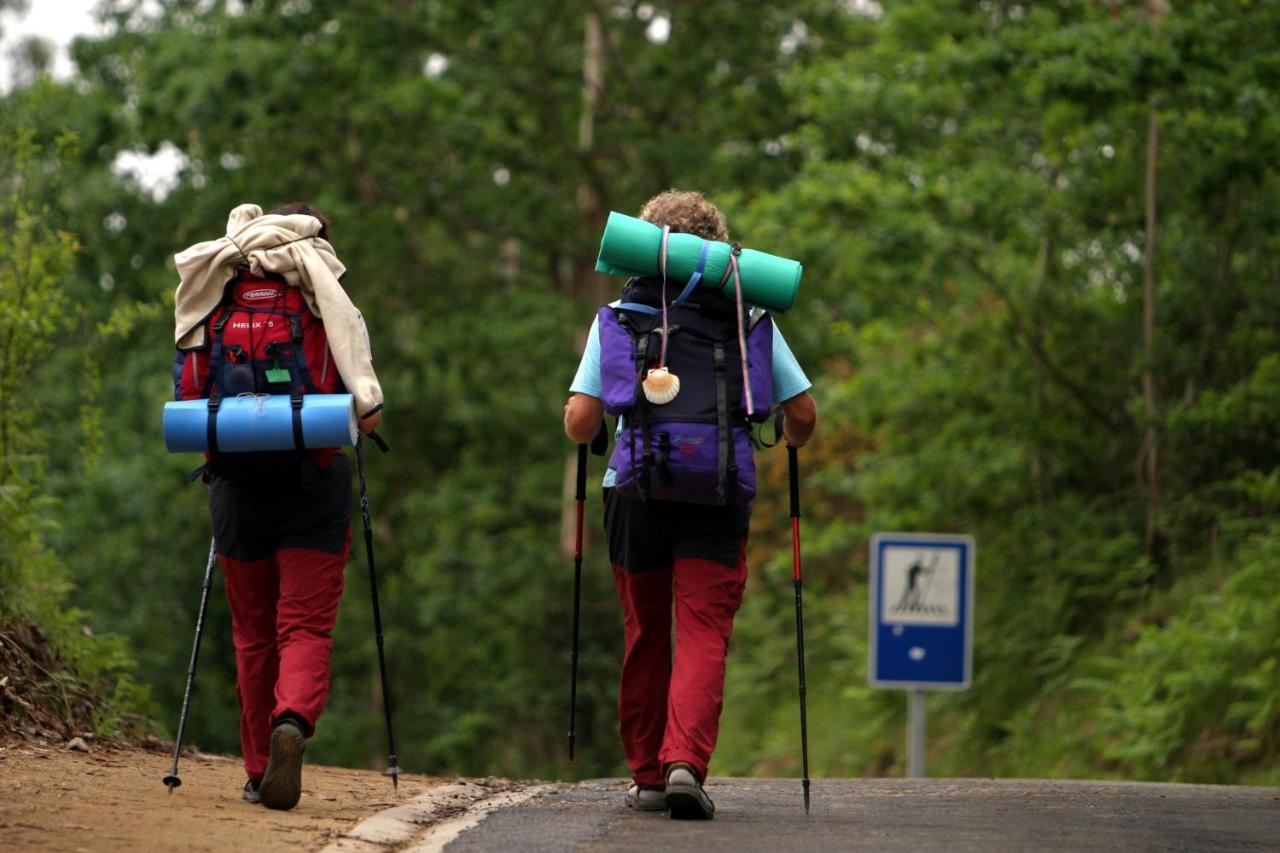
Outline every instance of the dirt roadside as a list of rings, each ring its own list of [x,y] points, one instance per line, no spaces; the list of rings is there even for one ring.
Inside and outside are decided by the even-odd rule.
[[[239,795],[245,779],[238,759],[199,754],[183,760],[179,770],[184,784],[170,795],[161,780],[169,768],[170,758],[158,752],[94,745],[89,753],[72,752],[61,746],[19,741],[0,745],[0,849],[7,851],[188,851],[318,850],[370,815],[412,799],[444,780],[402,773],[397,797],[388,780],[375,771],[309,766],[304,770],[302,800],[294,810],[281,813],[243,802]]]

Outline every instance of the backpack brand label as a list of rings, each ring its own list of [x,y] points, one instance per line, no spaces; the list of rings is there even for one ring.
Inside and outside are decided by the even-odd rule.
[[[257,301],[266,300],[274,300],[282,297],[282,291],[271,288],[258,289],[250,290],[240,294],[240,299]]]
[[[250,322],[248,321],[234,321],[229,325],[234,329],[252,329],[273,328],[277,323],[273,320],[269,319]]]
[[[696,453],[700,445],[704,443],[705,438],[696,436],[677,435],[672,438],[672,443],[681,454],[688,456]]]

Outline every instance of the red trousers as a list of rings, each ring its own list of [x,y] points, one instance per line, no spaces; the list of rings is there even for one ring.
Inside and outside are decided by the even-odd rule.
[[[245,770],[250,779],[261,779],[267,767],[271,729],[280,716],[291,715],[303,722],[306,735],[312,734],[329,693],[332,634],[344,585],[343,573],[350,546],[350,532],[340,553],[300,548],[281,548],[268,558],[246,561],[220,556],[231,613],[237,668],[237,693],[241,710],[240,736]]]
[[[712,560],[676,557],[669,568],[631,573],[616,564],[612,568],[624,615],[625,647],[619,698],[620,730],[627,761],[637,784],[661,787],[664,783],[664,767],[675,762],[687,762],[703,780],[716,744],[723,701],[726,656],[735,614],[740,606],[747,576],[744,539],[736,566]],[[672,636],[674,603],[674,654]]]

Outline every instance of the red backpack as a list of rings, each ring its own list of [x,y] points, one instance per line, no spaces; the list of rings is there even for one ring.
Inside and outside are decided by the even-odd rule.
[[[225,297],[209,316],[204,347],[179,353],[174,366],[175,396],[181,400],[210,398],[213,409],[220,399],[244,394],[288,394],[300,401],[304,394],[346,392],[330,351],[324,325],[308,308],[300,290],[277,276],[257,277],[243,270],[228,285]],[[282,453],[210,453],[210,470],[240,479],[273,480],[305,458],[327,467],[332,450],[314,450],[310,454]]]
[[[308,308],[299,289],[276,277],[257,278],[244,271],[228,286],[227,296],[208,318],[206,344],[201,348],[181,354],[181,371],[177,379],[177,397],[182,400],[234,396],[241,394],[341,393],[344,389],[330,352],[323,323]]]

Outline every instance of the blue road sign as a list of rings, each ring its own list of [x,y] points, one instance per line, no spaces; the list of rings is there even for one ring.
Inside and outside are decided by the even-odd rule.
[[[879,533],[872,537],[870,559],[869,679],[870,686],[915,689],[966,689],[971,681],[975,548],[972,536],[922,533]]]

